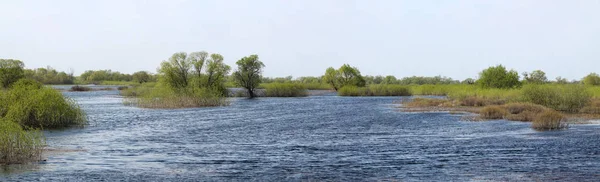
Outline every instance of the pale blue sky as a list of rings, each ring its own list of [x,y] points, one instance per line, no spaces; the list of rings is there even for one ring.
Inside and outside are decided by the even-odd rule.
[[[234,66],[235,61],[246,55],[257,54],[266,65],[264,76],[321,76],[327,67],[348,63],[359,68],[364,75],[394,75],[398,77],[443,75],[458,79],[477,76],[479,71],[489,66],[501,64],[520,72],[543,69],[551,80],[560,75],[570,79],[579,79],[591,72],[600,72],[600,1],[596,0],[509,0],[435,1],[413,0],[409,1],[389,0],[299,0],[295,1],[231,0],[150,1],[108,0],[89,1],[73,0],[32,1],[28,0],[0,0],[0,58],[11,58],[23,60],[28,68],[51,66],[61,70],[74,69],[77,74],[90,69],[109,69],[129,73],[140,70],[155,71],[161,61],[178,51],[208,51],[222,54],[227,64]]]

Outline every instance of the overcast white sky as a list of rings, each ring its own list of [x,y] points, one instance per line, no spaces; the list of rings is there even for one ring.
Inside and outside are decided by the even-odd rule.
[[[545,71],[550,79],[561,76],[571,79],[579,79],[591,72],[600,72],[600,1],[596,0],[473,0],[469,1],[383,0],[299,0],[295,1],[271,0],[171,0],[167,1],[119,0],[84,1],[78,0],[0,0],[0,58],[20,59],[30,68],[51,66],[60,70],[74,69],[77,75],[86,70],[108,69],[128,73],[143,70],[155,72],[161,61],[180,51],[205,51],[222,54],[231,67],[239,58],[256,53],[265,64],[264,76],[321,76],[329,66],[339,67],[345,62],[357,67],[364,73],[369,75],[422,76],[444,75],[457,79],[475,77],[483,69],[496,64],[502,64],[521,73],[538,69]]]

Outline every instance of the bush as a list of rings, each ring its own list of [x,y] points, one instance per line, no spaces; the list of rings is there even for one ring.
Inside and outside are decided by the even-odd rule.
[[[75,85],[77,86],[72,86],[70,90],[71,91],[79,92],[92,91],[92,88],[83,86]]]
[[[503,119],[504,115],[506,114],[506,110],[499,106],[487,106],[480,110],[480,114],[481,118],[486,119]]]
[[[559,111],[570,112],[577,112],[589,103],[591,96],[586,88],[580,85],[525,85],[522,90],[522,100],[525,102],[529,102],[551,108]]]
[[[533,129],[545,131],[543,130],[556,130],[561,129],[568,128],[568,124],[566,123],[566,119],[563,115],[556,111],[552,110],[546,110],[537,117],[533,122],[531,126]]]
[[[505,108],[507,112],[505,116],[505,119],[513,121],[533,121],[538,115],[544,111],[549,110],[546,107],[539,105],[528,103],[511,103],[503,106],[503,108]]]
[[[480,78],[476,81],[478,85],[483,88],[514,88],[518,87],[522,84],[519,80],[519,75],[516,71],[512,70],[508,71],[503,65],[497,65],[499,66],[490,67],[484,70],[480,74]]]
[[[308,96],[308,91],[303,85],[295,83],[271,83],[269,84],[265,84],[264,86],[266,90],[266,96],[269,97],[303,97]]]
[[[22,127],[15,123],[10,121],[0,119],[0,164],[19,164],[41,160],[41,155],[44,144],[45,146],[45,141],[42,132],[35,130],[24,131]]]
[[[86,118],[84,113],[74,101],[63,96],[62,93],[50,88],[44,87],[38,82],[27,79],[22,79],[14,84],[10,89],[0,96],[0,103],[7,103],[0,105],[0,116],[6,119],[17,123],[24,127],[41,128],[56,128],[77,125],[82,125],[86,123]]]

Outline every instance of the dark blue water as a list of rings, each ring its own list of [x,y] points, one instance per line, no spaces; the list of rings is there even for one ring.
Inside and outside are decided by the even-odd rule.
[[[49,147],[55,149],[47,153],[47,162],[35,165],[3,167],[4,173],[0,175],[0,181],[34,181],[41,180],[64,181],[292,181],[382,181],[389,180],[412,181],[465,181],[469,180],[526,181],[600,181],[600,125],[575,125],[568,130],[552,132],[537,132],[529,128],[529,123],[501,121],[473,122],[461,121],[461,116],[447,113],[401,113],[393,103],[402,97],[369,97],[359,98],[328,96],[316,96],[304,98],[284,98],[232,99],[231,106],[225,107],[170,110],[143,109],[124,106],[116,91],[64,93],[76,100],[89,115],[89,127],[46,132]]]

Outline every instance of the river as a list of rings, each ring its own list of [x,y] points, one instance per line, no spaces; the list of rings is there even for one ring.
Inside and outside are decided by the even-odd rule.
[[[402,113],[394,102],[408,97],[339,97],[334,95],[314,96],[302,98],[262,98],[254,99],[232,98],[230,107],[180,109],[174,110],[146,109],[124,106],[117,91],[96,91],[92,92],[63,92],[67,96],[74,99],[88,113],[89,126],[61,130],[45,131],[50,152],[46,155],[47,161],[40,164],[2,167],[0,181],[36,181],[40,180],[63,181],[307,181],[481,181],[546,181],[550,180],[571,181],[600,181],[600,125],[573,125],[569,130],[546,132],[538,132],[530,129],[529,123],[504,121],[504,120],[480,122],[461,121],[462,115],[441,112],[433,113]]]

